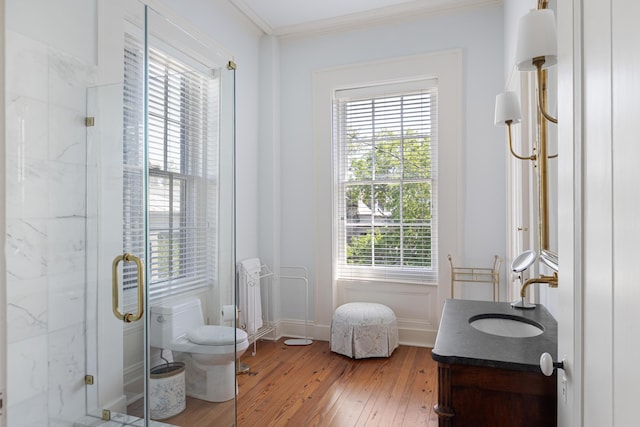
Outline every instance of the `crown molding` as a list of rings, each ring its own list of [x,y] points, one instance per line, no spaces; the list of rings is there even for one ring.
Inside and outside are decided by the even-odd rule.
[[[248,18],[260,29],[267,35],[274,35],[274,29],[265,21],[243,0],[230,0],[230,2]]]
[[[272,27],[254,11],[247,4],[244,0],[229,0],[266,34],[284,38],[302,37],[351,30],[373,25],[385,24],[407,20],[454,12],[466,9],[503,4],[503,0],[416,0],[396,5],[341,16],[333,18],[319,20],[288,26]]]

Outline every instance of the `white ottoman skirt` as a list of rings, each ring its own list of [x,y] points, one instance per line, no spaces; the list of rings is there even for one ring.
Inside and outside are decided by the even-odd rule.
[[[382,304],[374,303],[362,303],[358,302],[343,304],[335,310],[332,321],[330,341],[331,351],[356,359],[374,357],[389,357],[398,346],[398,331],[396,318],[394,312],[388,307]]]

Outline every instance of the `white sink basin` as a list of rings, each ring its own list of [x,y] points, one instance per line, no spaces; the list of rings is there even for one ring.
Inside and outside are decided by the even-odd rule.
[[[483,314],[471,317],[469,320],[470,325],[476,329],[484,333],[506,337],[524,338],[529,337],[533,337],[542,334],[544,331],[543,327],[537,323],[521,317],[501,314]]]

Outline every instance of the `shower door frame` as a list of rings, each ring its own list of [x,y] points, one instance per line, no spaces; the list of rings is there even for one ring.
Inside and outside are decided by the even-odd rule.
[[[115,224],[96,232],[110,241],[107,248],[100,242],[96,252],[101,251],[101,255],[96,254],[96,267],[102,270],[96,283],[97,289],[87,289],[87,322],[95,323],[95,337],[88,324],[87,346],[95,344],[95,356],[91,356],[91,348],[87,353],[87,373],[95,373],[95,384],[90,384],[94,378],[87,376],[87,414],[105,419],[110,417],[108,408],[114,408],[114,412],[126,412],[127,403],[124,392],[123,369],[125,363],[123,359],[123,347],[117,341],[123,342],[128,329],[133,331],[137,328],[114,328],[114,319],[111,306],[112,290],[105,285],[106,265],[110,258],[122,253],[122,246],[113,242],[122,240],[114,237]],[[152,12],[162,17],[171,16],[167,23],[184,32],[184,37],[189,38],[200,33],[193,30],[185,31],[188,26],[158,4],[151,9],[148,5],[156,2],[148,1],[138,3],[144,10],[143,16],[133,17],[131,13],[123,12],[123,5],[116,2],[98,1],[99,63],[107,68],[102,71],[101,81],[120,81],[122,74],[122,65],[113,65],[113,58],[122,57],[123,35],[127,26],[135,22],[144,29],[145,39],[145,52],[149,31],[147,13]],[[235,177],[235,161],[225,167],[232,168],[224,172],[225,176],[230,176],[232,180],[221,192],[228,194],[233,202],[229,211],[221,212],[225,219],[219,222],[233,224],[233,227],[220,227],[225,234],[219,238],[219,271],[218,283],[234,283],[235,271]],[[224,129],[219,136],[221,145],[219,150],[228,150],[220,156],[231,157],[235,155],[235,70],[227,67],[227,71],[233,79],[233,89],[229,86],[224,90],[228,93],[233,90],[233,105],[230,111],[220,113],[228,122],[233,121],[233,129]],[[148,373],[150,369],[150,359],[148,339],[149,312],[148,287],[145,283],[143,323],[143,355],[141,363],[143,371]],[[226,69],[218,64],[227,64],[223,59],[231,56],[207,39],[200,47],[208,48],[217,68]],[[96,214],[104,218],[110,216],[121,222],[122,211],[113,213],[113,205],[103,200],[98,204],[103,211]],[[229,289],[219,300],[227,303],[235,303],[234,289]],[[144,402],[147,402],[149,391],[149,376],[144,374]],[[114,399],[105,401],[104,396],[113,396],[113,387],[121,387],[122,393]],[[145,151],[147,152],[146,131],[147,104],[144,100]],[[148,162],[145,154],[144,163],[145,189],[148,181]],[[149,418],[148,403],[143,403],[145,426]],[[114,25],[117,21],[115,28],[121,28],[122,37],[114,37]],[[143,278],[147,281],[149,268],[145,263]],[[148,225],[146,225],[145,246],[148,252]],[[224,141],[234,140],[230,147],[223,147]],[[96,319],[89,319],[94,308]],[[88,262],[93,253],[89,251]],[[104,182],[104,176],[98,179]],[[110,198],[115,200],[113,193]],[[224,268],[228,264],[231,268]],[[121,364],[117,360],[123,360]]]

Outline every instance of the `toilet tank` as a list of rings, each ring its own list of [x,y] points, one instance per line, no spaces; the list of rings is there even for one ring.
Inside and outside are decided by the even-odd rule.
[[[150,313],[150,346],[160,348],[166,348],[170,342],[176,338],[186,334],[186,332],[204,324],[204,321],[200,299],[191,299],[189,300],[176,302],[170,301],[151,306]]]

